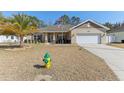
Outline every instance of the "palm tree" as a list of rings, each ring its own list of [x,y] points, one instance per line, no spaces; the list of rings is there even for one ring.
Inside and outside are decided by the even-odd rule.
[[[30,34],[36,31],[37,27],[37,20],[33,19],[29,16],[24,14],[17,14],[19,15],[14,15],[14,19],[13,17],[14,21],[14,23],[18,30],[17,34],[19,35],[20,39],[20,46],[22,46],[23,41],[23,37],[26,35]],[[35,21],[35,22],[34,23],[34,21]]]
[[[30,16],[23,14],[15,14],[17,15],[13,15],[12,19],[11,17],[10,20],[1,26],[2,30],[5,31],[1,34],[11,34],[16,35],[20,37],[20,47],[24,46],[23,45],[23,40],[24,36],[31,34],[37,31],[37,25],[36,27],[37,23],[36,24],[34,23],[33,22]]]

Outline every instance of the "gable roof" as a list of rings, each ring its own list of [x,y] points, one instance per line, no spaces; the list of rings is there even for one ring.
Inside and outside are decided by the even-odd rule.
[[[86,20],[75,26],[69,29],[72,30],[82,25],[87,22],[91,22],[107,30],[109,30],[111,29],[107,27],[93,20],[89,19]]]

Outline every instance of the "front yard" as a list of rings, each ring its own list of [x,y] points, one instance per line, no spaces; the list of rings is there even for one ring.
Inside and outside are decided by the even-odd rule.
[[[48,75],[52,76],[52,80],[118,80],[116,76],[112,71],[105,63],[102,59],[92,54],[86,50],[75,45],[49,45],[37,44],[35,45],[31,45],[31,48],[29,48],[22,50],[8,50],[1,48],[0,49],[0,80],[33,80],[39,75]],[[42,62],[41,58],[45,52],[45,51],[49,51],[52,57],[52,68],[49,70],[43,67],[44,63]]]

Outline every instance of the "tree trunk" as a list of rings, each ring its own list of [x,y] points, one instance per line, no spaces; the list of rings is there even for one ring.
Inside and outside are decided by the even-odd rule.
[[[20,47],[23,47],[23,36],[20,36]]]

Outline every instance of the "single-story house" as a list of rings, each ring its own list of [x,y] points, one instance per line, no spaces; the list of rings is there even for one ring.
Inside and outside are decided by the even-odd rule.
[[[109,38],[108,36],[109,39],[110,44],[111,42],[120,43],[124,43],[124,25],[122,25],[122,26],[117,28],[110,31],[109,32],[108,34]]]
[[[74,43],[72,44],[77,43],[91,43],[95,44],[108,43],[108,41],[106,37],[107,33],[107,32],[109,29],[109,28],[93,20],[89,19],[88,19],[77,25],[72,27],[73,26],[68,25],[64,26],[49,26],[41,28],[40,28],[38,32],[24,38],[24,42],[25,40],[28,41],[36,41],[50,43]]]

